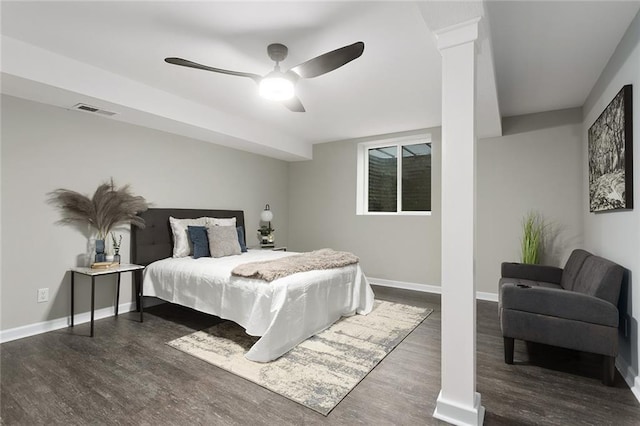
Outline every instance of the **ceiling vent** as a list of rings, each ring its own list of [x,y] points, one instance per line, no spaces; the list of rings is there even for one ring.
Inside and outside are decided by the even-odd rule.
[[[70,109],[77,110],[107,116],[112,116],[117,114],[117,113],[98,108],[93,106],[81,103],[79,103],[75,105]]]

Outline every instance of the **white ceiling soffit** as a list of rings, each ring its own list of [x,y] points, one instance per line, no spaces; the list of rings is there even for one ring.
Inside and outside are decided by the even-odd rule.
[[[312,154],[312,144],[433,127],[441,123],[440,56],[415,2],[181,2],[80,2],[64,1],[16,2],[2,1],[2,92],[67,108],[81,102],[119,113],[110,119],[129,122],[288,160],[309,159]],[[256,85],[248,79],[164,64],[164,57],[176,56],[215,67],[265,74],[274,68],[266,53],[267,43],[280,42],[289,46],[289,56],[281,65],[285,69],[355,41],[365,41],[365,52],[361,57],[339,69],[317,78],[299,80],[297,88],[307,113],[293,113],[278,104],[259,98]]]
[[[70,108],[79,101],[119,113],[110,119],[144,126],[286,160],[311,159],[312,148],[310,143],[302,143],[298,139],[270,128],[189,100],[107,71],[2,35],[2,48],[2,92],[6,94],[45,103]]]
[[[582,106],[619,42],[640,8],[640,0],[626,1],[487,1],[487,9],[491,22],[491,28],[501,110],[504,116],[510,116]]]
[[[474,1],[448,1],[420,2],[420,10],[428,27],[432,32],[480,17],[478,38],[476,42],[476,50],[477,54],[476,61],[476,133],[478,138],[484,138],[500,136],[502,132],[500,106],[498,100],[498,96],[491,38],[489,30],[490,26],[485,7],[485,2],[481,0]]]

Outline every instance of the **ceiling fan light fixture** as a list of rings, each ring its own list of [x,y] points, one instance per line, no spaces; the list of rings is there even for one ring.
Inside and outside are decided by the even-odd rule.
[[[281,101],[291,99],[295,94],[294,83],[281,72],[273,71],[261,80],[259,86],[259,95],[266,99],[276,101]]]
[[[361,56],[364,50],[364,43],[360,41],[320,55],[299,64],[283,73],[278,65],[287,58],[288,48],[280,43],[272,43],[267,46],[267,53],[270,59],[275,62],[274,70],[263,77],[257,74],[230,70],[212,67],[177,57],[165,57],[165,62],[175,65],[235,76],[249,78],[259,85],[259,93],[261,97],[275,101],[280,101],[283,106],[294,112],[306,112],[305,108],[297,97],[295,91],[295,85],[300,78],[313,78],[323,75],[339,68]]]

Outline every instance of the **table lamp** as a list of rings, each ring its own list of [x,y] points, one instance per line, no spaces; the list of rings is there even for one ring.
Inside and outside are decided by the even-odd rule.
[[[261,246],[274,246],[274,234],[273,236],[274,229],[271,228],[271,222],[273,219],[273,214],[268,203],[265,207],[261,213],[260,218],[262,222],[268,222],[268,226],[261,226],[259,231],[260,237],[260,242]]]

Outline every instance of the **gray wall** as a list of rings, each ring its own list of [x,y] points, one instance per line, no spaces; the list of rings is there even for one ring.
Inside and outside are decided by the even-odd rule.
[[[298,252],[326,247],[351,251],[359,256],[364,271],[369,277],[414,283],[440,285],[440,132],[438,128],[424,131],[432,134],[432,216],[386,216],[356,215],[356,172],[357,144],[374,138],[351,140],[314,145],[313,160],[289,164],[289,246]],[[394,135],[402,136],[419,132],[408,132]]]
[[[621,335],[620,346],[620,357],[623,361],[621,373],[631,381],[635,380],[635,388],[636,396],[640,395],[640,363],[639,359],[640,347],[639,331],[640,311],[640,289],[638,288],[640,273],[640,146],[640,49],[640,12],[632,22],[595,86],[588,97],[583,109],[584,115],[584,122],[582,143],[583,185],[581,210],[584,216],[585,240],[586,248],[594,253],[611,259],[628,269],[628,279],[623,288],[622,297],[622,304],[630,326],[630,332],[628,336]],[[633,84],[633,120],[634,148],[633,159],[634,177],[633,181],[635,205],[633,210],[604,213],[589,213],[588,170],[587,164],[588,140],[588,129],[625,84]]]
[[[288,201],[287,192],[287,163],[272,159],[115,121],[110,119],[4,96],[2,100],[1,175],[2,216],[1,329],[6,330],[15,327],[68,316],[70,287],[68,268],[82,262],[87,249],[87,238],[80,229],[53,224],[59,219],[59,213],[45,202],[47,192],[61,187],[92,195],[99,183],[113,177],[117,184],[130,184],[134,193],[141,195],[159,207],[240,209],[245,211],[249,242],[257,243],[256,231],[259,225],[259,213],[267,202],[272,206],[278,244],[287,244]],[[80,281],[76,291],[76,312],[86,312],[89,308],[89,281]],[[115,286],[106,283],[97,286],[97,308],[112,306]],[[131,274],[124,274],[121,303],[131,301]],[[49,287],[50,299],[48,303],[36,303],[36,290]],[[129,235],[127,230],[123,243],[123,262],[129,258]]]
[[[299,252],[326,247],[352,251],[360,257],[365,273],[374,278],[436,286],[440,284],[440,130],[431,128],[433,152],[433,214],[429,216],[356,216],[356,145],[368,138],[315,145],[313,161],[288,163],[85,114],[3,96],[2,113],[2,329],[63,317],[68,313],[69,267],[78,263],[86,251],[87,238],[77,229],[53,225],[59,214],[45,203],[46,193],[60,186],[91,194],[99,183],[113,175],[117,183],[130,183],[135,191],[159,207],[228,208],[245,210],[250,239],[258,225],[259,212],[267,201],[274,211],[277,242]],[[582,123],[579,109],[508,118],[504,120],[504,137],[479,140],[477,154],[477,290],[496,294],[500,261],[518,260],[521,218],[530,208],[541,212],[553,226],[555,236],[544,262],[561,266],[572,248],[582,245],[583,163]],[[112,285],[99,288],[99,307],[109,306],[113,296]],[[51,302],[36,305],[36,288],[50,287]],[[88,286],[80,286],[78,312],[88,310]],[[130,301],[130,279],[126,276],[121,302]],[[122,252],[128,257],[128,234]],[[39,269],[32,268],[34,258],[39,261]]]
[[[504,137],[479,140],[477,152],[477,256],[476,263],[477,291],[496,294],[501,261],[518,261],[522,218],[530,210],[537,209],[552,225],[553,231],[544,263],[562,265],[572,249],[581,245],[582,214],[580,209],[582,184],[581,141],[581,109],[571,109],[504,119]],[[439,286],[441,265],[440,202],[440,129],[430,129],[433,140],[433,213],[431,217],[399,216],[356,216],[356,145],[366,139],[343,141],[314,145],[314,160],[289,164],[289,245],[294,250],[309,250],[328,247],[352,251],[360,257],[363,269],[368,276],[387,280]]]
[[[564,265],[572,249],[582,247],[582,174],[581,109],[571,109],[506,118],[503,121],[503,137],[479,140],[477,150],[477,241],[476,274],[478,291],[497,293],[497,283],[500,276],[500,264],[504,261],[519,261],[522,218],[530,211],[538,211],[549,225],[549,231],[542,263],[557,266]]]

